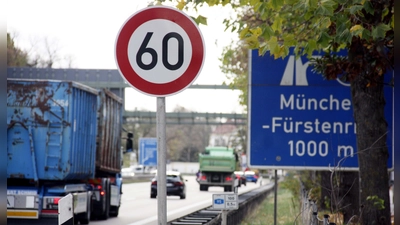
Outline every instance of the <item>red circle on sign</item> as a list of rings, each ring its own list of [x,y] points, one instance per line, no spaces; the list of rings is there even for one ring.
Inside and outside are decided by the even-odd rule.
[[[131,16],[122,27],[117,37],[116,43],[115,54],[118,68],[121,74],[130,85],[140,91],[150,95],[160,97],[174,94],[186,88],[193,82],[200,72],[204,59],[204,43],[200,31],[192,19],[174,8],[162,6],[156,6],[147,8]],[[157,19],[168,20],[180,26],[188,35],[192,49],[192,54],[188,68],[176,79],[167,83],[156,83],[150,82],[140,77],[136,71],[131,66],[128,55],[128,45],[131,37],[135,30],[144,23]]]

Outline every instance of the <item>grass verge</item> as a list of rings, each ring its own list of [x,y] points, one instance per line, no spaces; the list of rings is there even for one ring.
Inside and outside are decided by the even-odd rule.
[[[297,200],[293,198],[292,194],[289,190],[285,189],[278,188],[277,211],[277,224],[282,225],[293,225],[295,220],[299,213],[299,204]],[[274,225],[274,195],[272,194],[267,197],[256,209],[241,222],[241,225]],[[296,221],[299,222],[299,217]]]

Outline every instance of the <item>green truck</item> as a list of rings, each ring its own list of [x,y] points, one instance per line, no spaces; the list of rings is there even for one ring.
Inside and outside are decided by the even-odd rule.
[[[200,172],[199,176],[197,180],[200,185],[200,191],[208,191],[208,187],[213,186],[224,187],[224,192],[232,192],[237,184],[236,176],[234,173],[238,159],[234,151],[234,149],[225,147],[206,147],[204,153],[199,153],[199,160]]]

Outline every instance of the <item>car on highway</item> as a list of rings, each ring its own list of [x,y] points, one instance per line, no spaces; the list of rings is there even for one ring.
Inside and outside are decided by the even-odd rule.
[[[257,183],[258,177],[255,173],[254,171],[245,171],[244,174],[246,178],[247,182],[252,182]]]
[[[186,186],[185,182],[187,182],[187,180],[183,178],[182,174],[180,172],[174,171],[166,171],[166,176],[167,196],[179,196],[181,200],[186,198]],[[150,197],[152,198],[156,198],[157,194],[157,174],[156,174],[151,183],[151,190]]]
[[[238,180],[239,181],[238,186],[239,188],[241,185],[245,185],[246,187],[246,181],[247,181],[243,171],[236,171],[233,173],[237,176],[236,177]]]
[[[135,175],[134,171],[132,167],[128,167],[126,168],[122,168],[121,173],[122,177],[133,177]]]

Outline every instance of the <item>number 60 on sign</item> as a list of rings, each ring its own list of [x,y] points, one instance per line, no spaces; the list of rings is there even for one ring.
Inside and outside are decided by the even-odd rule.
[[[116,41],[115,56],[118,68],[122,76],[131,86],[139,91],[152,96],[161,97],[174,94],[189,86],[198,76],[202,67],[205,55],[204,50],[204,41],[199,29],[192,19],[180,11],[170,7],[159,6],[145,8],[131,16],[125,23],[120,30]]]

